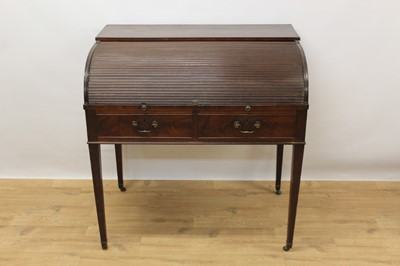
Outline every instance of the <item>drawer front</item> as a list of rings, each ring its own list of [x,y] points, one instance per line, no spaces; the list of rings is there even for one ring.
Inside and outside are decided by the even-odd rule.
[[[294,138],[295,136],[296,116],[265,116],[261,115],[257,116],[241,115],[200,115],[198,121],[198,134],[199,138],[237,138],[241,139],[245,138],[250,139],[267,139],[269,138],[273,139],[280,138],[285,139]]]
[[[193,133],[193,124],[191,115],[98,115],[97,120],[97,133],[99,137],[113,137],[146,138],[191,138]]]

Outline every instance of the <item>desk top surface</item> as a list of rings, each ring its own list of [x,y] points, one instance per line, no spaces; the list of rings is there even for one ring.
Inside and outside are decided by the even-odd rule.
[[[251,25],[106,25],[96,38],[96,41],[192,41],[201,40],[216,41],[220,40],[235,41],[290,41],[301,40],[291,24],[257,25]]]

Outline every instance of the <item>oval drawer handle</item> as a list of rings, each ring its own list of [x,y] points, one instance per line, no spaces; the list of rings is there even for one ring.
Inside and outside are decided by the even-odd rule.
[[[255,130],[242,130],[241,128],[242,126],[240,122],[239,121],[235,121],[234,124],[234,128],[239,129],[240,132],[244,134],[251,134],[255,132]],[[257,129],[260,128],[261,124],[259,121],[256,121],[253,126],[253,127]]]
[[[137,131],[141,133],[148,133],[152,132],[152,129],[140,129],[139,127],[139,123],[136,121],[132,121],[132,127],[136,128]],[[151,125],[153,128],[157,128],[158,126],[158,122],[155,120],[154,120]]]

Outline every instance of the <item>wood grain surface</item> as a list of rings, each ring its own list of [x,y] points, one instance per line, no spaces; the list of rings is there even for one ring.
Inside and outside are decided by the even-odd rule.
[[[109,249],[105,251],[99,248],[99,238],[92,184],[90,180],[0,180],[0,261],[0,265],[137,265],[283,265],[289,266],[352,265],[400,265],[400,204],[400,182],[302,182],[298,210],[294,248],[288,252],[281,251],[286,235],[288,183],[282,182],[282,196],[275,195],[273,181],[126,181],[127,192],[120,193],[115,181],[104,181],[105,198],[109,237]]]
[[[257,25],[252,24],[248,25],[106,25],[96,38],[97,41],[160,41],[181,40],[185,41],[192,40],[209,40],[213,41],[218,40],[233,41],[237,40],[258,41],[298,40],[301,40],[292,25],[286,24],[262,25]]]

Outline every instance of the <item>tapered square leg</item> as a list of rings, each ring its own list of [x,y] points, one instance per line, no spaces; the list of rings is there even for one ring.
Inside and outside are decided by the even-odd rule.
[[[276,179],[275,184],[276,194],[279,195],[281,194],[280,187],[281,189],[281,185],[282,167],[283,155],[284,145],[280,144],[278,145],[277,146],[277,154],[276,173]]]
[[[93,183],[94,191],[96,206],[100,235],[101,243],[103,249],[107,249],[107,236],[106,229],[105,210],[104,203],[103,184],[102,180],[101,159],[100,144],[89,144],[89,149],[91,166]]]
[[[288,217],[287,236],[286,245],[282,248],[286,251],[290,250],[293,245],[293,240],[295,224],[297,208],[298,199],[301,176],[304,148],[304,144],[297,144],[293,145],[292,164],[291,174],[290,189],[289,210]]]
[[[123,177],[123,173],[122,154],[122,145],[120,144],[115,144],[115,149],[116,163],[117,169],[118,185],[119,189],[123,192],[127,190],[126,189],[124,186]]]

